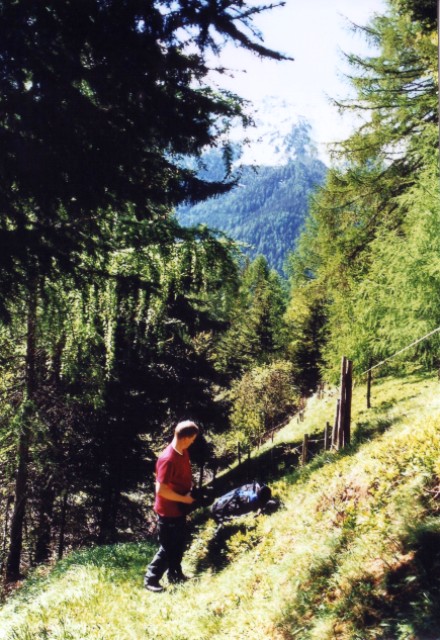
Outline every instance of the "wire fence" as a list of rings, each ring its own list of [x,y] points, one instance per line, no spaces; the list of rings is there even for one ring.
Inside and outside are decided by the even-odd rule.
[[[305,432],[303,436],[303,442],[294,447],[289,447],[288,456],[291,460],[296,459],[301,467],[325,451],[337,451],[350,444],[351,436],[351,403],[353,383],[353,362],[344,356],[341,363],[341,373],[339,391],[333,423],[327,422],[322,437],[311,437]],[[425,340],[440,332],[439,326],[361,373],[360,377],[368,374],[367,389],[367,408],[370,408],[371,378],[371,372],[403,353],[414,347]],[[251,449],[248,445],[246,453],[239,445],[237,459],[240,468],[242,461],[250,470],[251,466]],[[304,422],[306,411],[306,402],[304,397],[296,413],[297,423]],[[275,432],[287,423],[283,423],[270,430],[264,436],[273,440]],[[324,394],[324,385],[320,384],[317,391],[317,397],[322,398]],[[277,465],[272,453],[269,466]],[[253,469],[248,471],[248,475],[252,474]],[[202,482],[203,474],[202,470],[200,482]]]
[[[361,376],[366,374],[377,368],[413,347],[430,337],[439,332],[440,332],[440,327],[437,328],[428,333],[405,347],[401,349],[392,355],[381,361],[360,374]]]

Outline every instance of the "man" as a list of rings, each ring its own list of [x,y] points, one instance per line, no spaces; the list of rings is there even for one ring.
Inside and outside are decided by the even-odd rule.
[[[157,515],[158,527],[158,536],[160,547],[146,571],[144,584],[147,589],[154,592],[160,592],[164,590],[160,580],[168,568],[167,574],[169,583],[174,584],[182,583],[187,579],[182,572],[181,564],[183,556],[186,536],[186,518],[185,514],[188,509],[186,505],[190,505],[195,501],[190,494],[192,483],[192,475],[188,449],[197,437],[199,430],[194,422],[187,420],[177,424],[172,442],[166,448],[159,457],[156,464],[156,477],[154,509]]]

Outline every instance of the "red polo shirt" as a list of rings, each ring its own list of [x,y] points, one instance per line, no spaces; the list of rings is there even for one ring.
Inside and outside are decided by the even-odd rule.
[[[156,464],[156,479],[159,483],[168,485],[172,490],[181,495],[185,495],[191,490],[192,484],[192,476],[189,455],[186,449],[180,455],[170,444],[159,457]],[[182,517],[182,512],[180,506],[182,503],[170,500],[156,494],[154,508],[155,512],[159,515],[165,517]]]

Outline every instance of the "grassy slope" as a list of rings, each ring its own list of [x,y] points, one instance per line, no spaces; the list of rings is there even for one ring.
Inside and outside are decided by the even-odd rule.
[[[122,545],[98,548],[71,555],[46,576],[35,575],[0,611],[0,639],[138,640],[142,639],[204,640],[353,639],[423,640],[440,637],[435,631],[440,622],[435,611],[440,592],[440,509],[437,492],[440,487],[440,389],[437,380],[415,374],[402,380],[386,380],[374,387],[373,409],[365,410],[365,387],[354,390],[354,435],[352,447],[344,452],[317,456],[302,470],[292,471],[273,486],[284,502],[283,509],[269,517],[240,519],[229,525],[216,539],[212,522],[200,520],[185,561],[185,570],[197,576],[190,584],[170,589],[165,594],[153,594],[142,590],[143,570],[154,550],[150,545]],[[292,422],[276,437],[279,442],[297,444],[303,432],[311,433],[332,419],[336,397],[328,396],[322,400],[311,400],[303,423]]]

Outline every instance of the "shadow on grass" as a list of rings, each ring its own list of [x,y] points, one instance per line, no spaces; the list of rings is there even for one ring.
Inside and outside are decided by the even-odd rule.
[[[436,372],[435,370],[422,370],[411,373],[407,378],[402,380],[402,385],[413,385],[418,382],[431,382],[435,378]]]
[[[379,418],[363,422],[358,422],[352,436],[350,447],[350,449],[356,449],[361,445],[370,440],[381,435],[398,422],[401,419],[397,417],[379,417]]]
[[[318,451],[314,454],[312,450],[310,456],[311,458],[304,467],[298,466],[289,475],[286,479],[292,484],[300,480],[305,481],[315,472],[327,464],[333,463],[342,457],[352,456],[358,451],[363,444],[381,435],[397,423],[400,419],[399,417],[385,418],[382,417],[376,420],[357,423],[356,429],[352,435],[351,444],[338,451]]]
[[[274,445],[271,449],[256,453],[253,457],[243,460],[242,464],[228,471],[215,481],[215,495],[218,496],[246,482],[251,482],[255,479],[270,484],[270,482],[288,476],[291,483],[295,482],[299,477],[307,477],[312,472],[326,464],[334,461],[334,452],[323,451],[323,434],[314,433],[310,435],[308,457],[308,461],[305,467],[300,466],[301,457],[302,441]],[[395,406],[395,400],[381,402],[378,406],[368,411],[367,419],[357,422],[353,431],[350,445],[339,451],[337,456],[347,456],[352,455],[365,443],[381,435],[401,420],[400,416],[392,416],[382,415]]]
[[[217,497],[240,485],[258,480],[267,484],[282,477],[297,466],[299,460],[301,443],[286,443],[274,445],[271,449],[256,453],[251,457],[244,459],[240,465],[231,469],[215,480],[215,494]]]
[[[216,573],[227,567],[231,563],[229,543],[234,536],[241,534],[243,539],[243,543],[248,550],[257,542],[253,540],[252,533],[255,529],[255,526],[250,526],[248,522],[239,521],[228,523],[218,530],[207,543],[205,549],[204,554],[198,558],[194,568],[199,572],[210,570]]]
[[[332,553],[328,557],[312,566],[304,582],[308,588],[298,590],[297,598],[286,606],[277,622],[278,631],[285,640],[292,638],[292,629],[302,630],[304,639],[308,637],[308,629],[318,618],[327,616],[346,623],[352,628],[353,638],[382,638],[386,640],[408,639],[417,640],[440,640],[440,518],[432,518],[411,527],[402,542],[405,554],[399,564],[391,567],[382,574],[367,574],[345,586],[343,597],[331,591],[332,576],[339,570],[338,555],[340,551],[344,552],[356,531],[349,529],[339,540]]]
[[[264,451],[244,460],[241,465],[229,471],[216,480],[214,489],[215,497],[220,496],[228,491],[254,479],[269,484],[283,477],[289,484],[307,480],[310,475],[325,465],[334,463],[342,457],[354,455],[363,444],[385,432],[400,420],[399,416],[388,417],[375,416],[375,412],[371,412],[370,419],[357,424],[351,444],[338,452],[322,450],[323,443],[318,435],[312,435],[309,445],[309,462],[304,466],[300,465],[302,442],[277,444],[272,449]],[[218,571],[224,568],[228,562],[228,544],[230,539],[239,532],[243,534],[249,533],[252,527],[248,522],[229,523],[208,540],[202,556],[197,559],[196,570],[201,571],[208,569]],[[209,517],[209,512],[206,510],[194,512],[192,519],[193,528],[196,529],[204,524]],[[394,403],[382,403],[380,411],[393,407]],[[279,494],[278,499],[283,503],[283,496]]]
[[[439,639],[440,617],[440,518],[431,518],[411,527],[404,542],[404,548],[408,555],[408,561],[387,574],[386,581],[390,611],[388,617],[390,628],[394,630],[403,624],[414,630],[415,636],[424,640]]]
[[[341,614],[351,621],[360,632],[367,630],[368,637],[373,637],[374,629],[380,629],[386,638],[413,638],[419,640],[438,640],[440,624],[440,609],[438,605],[440,598],[440,519],[435,518],[411,527],[406,538],[402,541],[406,555],[403,561],[397,566],[389,569],[379,583],[373,576],[367,576],[351,585],[349,595],[337,606]]]

